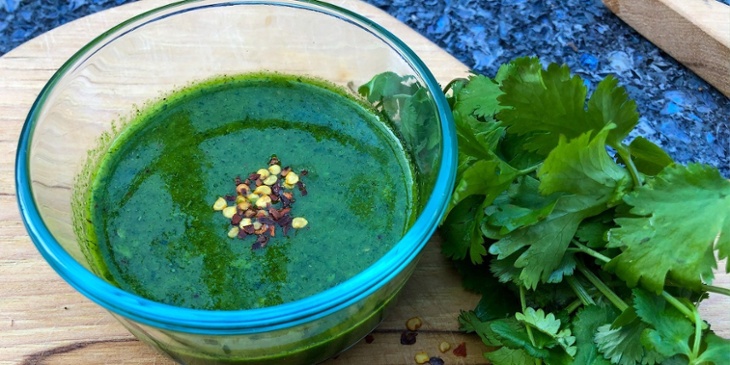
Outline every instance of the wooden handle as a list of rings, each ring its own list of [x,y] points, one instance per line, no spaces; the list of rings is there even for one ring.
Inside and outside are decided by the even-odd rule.
[[[603,0],[608,8],[645,37],[714,86],[726,96],[730,97],[730,6],[714,0]]]

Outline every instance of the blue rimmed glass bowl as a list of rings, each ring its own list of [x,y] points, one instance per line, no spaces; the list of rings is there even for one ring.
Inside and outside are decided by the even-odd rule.
[[[32,240],[48,263],[74,288],[107,310],[137,337],[183,364],[310,364],[324,361],[354,344],[376,327],[413,271],[420,253],[441,219],[453,188],[456,156],[455,132],[448,105],[438,84],[421,60],[400,40],[370,20],[349,11],[318,1],[208,1],[184,1],[147,12],[120,24],[89,43],[61,67],[44,88],[31,109],[21,134],[16,161],[16,181],[21,214]],[[386,71],[407,76],[425,90],[427,123],[419,126],[418,138],[428,139],[429,150],[411,151],[418,174],[420,202],[416,208],[417,218],[400,241],[377,262],[345,282],[310,297],[272,307],[233,311],[194,310],[158,303],[121,290],[96,275],[74,230],[74,205],[80,203],[77,195],[89,178],[88,161],[105,153],[98,147],[103,135],[114,136],[125,118],[133,114],[137,108],[179,87],[221,75],[244,74],[263,70],[318,78],[351,89]],[[411,140],[405,146],[415,146],[424,141]],[[397,124],[398,128],[414,128]]]

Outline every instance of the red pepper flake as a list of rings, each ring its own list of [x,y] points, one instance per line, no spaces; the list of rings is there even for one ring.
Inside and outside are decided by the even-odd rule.
[[[400,343],[403,345],[412,345],[416,343],[416,338],[418,334],[417,332],[409,331],[402,331],[400,339]]]
[[[308,194],[306,188],[305,184],[301,181],[298,181],[296,184],[302,196],[306,196]]]
[[[265,247],[269,239],[268,236],[264,235],[259,235],[256,241],[252,246],[252,249],[256,249]]]
[[[260,217],[262,218],[257,218],[257,221],[261,223],[262,224],[269,225],[273,226],[275,223],[273,220],[267,217]]]
[[[278,220],[280,219],[282,215],[280,212],[280,211],[273,207],[269,207],[269,214],[274,220]],[[273,199],[272,200],[273,202]]]
[[[453,351],[453,354],[458,357],[466,357],[467,355],[466,345],[465,342],[461,342]]]
[[[303,176],[307,176],[309,172],[307,171],[309,170],[304,169],[300,171],[300,175]]]
[[[286,227],[291,225],[292,220],[293,220],[291,216],[287,214],[283,214],[277,221],[278,225],[282,227]]]
[[[255,229],[253,225],[251,224],[249,225],[245,225],[247,226],[242,227],[241,231],[242,231],[249,235],[253,235],[255,231]]]
[[[282,185],[289,173],[296,175],[290,166],[281,168],[281,162],[276,155],[272,155],[268,162],[269,166],[266,170],[278,178],[266,182],[271,190],[261,188],[257,195],[266,200],[261,202],[255,199],[250,193],[258,187],[265,185],[264,177],[257,172],[249,174],[245,180],[240,176],[236,176],[233,180],[235,188],[235,194],[224,195],[225,202],[236,204],[237,212],[230,219],[230,225],[240,227],[237,234],[238,239],[245,239],[249,236],[255,236],[256,240],[251,246],[253,250],[265,247],[271,238],[276,236],[277,227],[281,227],[285,237],[293,226],[294,219],[290,214],[292,206],[295,202],[294,190],[290,190],[292,186],[286,184],[286,191]],[[306,196],[308,192],[303,181],[299,180],[295,183],[301,196]],[[302,176],[306,176],[309,172],[305,170],[300,170]],[[242,225],[245,219],[248,224]],[[298,225],[303,227],[306,223],[300,225],[298,220]],[[265,169],[260,169],[263,174]]]
[[[291,193],[285,192],[280,197],[281,202],[283,207],[286,208],[290,207],[292,203],[293,202]]]
[[[243,218],[243,216],[239,214],[234,214],[232,218],[231,219],[231,225],[238,225],[241,221]]]
[[[368,344],[370,344],[374,342],[374,336],[372,334],[368,334],[365,338],[365,342]]]
[[[443,365],[445,364],[444,360],[439,357],[431,357],[429,360],[428,364],[431,365]]]

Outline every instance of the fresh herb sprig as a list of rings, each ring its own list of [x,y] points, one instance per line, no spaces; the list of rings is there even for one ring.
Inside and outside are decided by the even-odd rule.
[[[730,296],[730,289],[712,286],[713,272],[730,254],[730,184],[716,169],[700,164],[678,165],[659,147],[643,137],[624,142],[640,119],[635,104],[612,76],[605,77],[590,95],[580,77],[571,74],[567,66],[552,64],[544,68],[537,58],[520,58],[502,66],[494,78],[478,75],[452,81],[444,91],[454,114],[459,144],[457,184],[440,231],[444,239],[442,250],[462,273],[464,286],[483,295],[477,307],[459,315],[462,330],[476,333],[493,350],[483,355],[494,364],[622,364],[730,364],[730,341],[714,334],[709,324],[701,319],[697,307],[709,292]],[[383,78],[361,90],[386,108],[397,107],[412,91],[390,74],[390,84]]]

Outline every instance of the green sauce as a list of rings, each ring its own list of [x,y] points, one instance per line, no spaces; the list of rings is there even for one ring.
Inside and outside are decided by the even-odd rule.
[[[95,271],[122,289],[156,301],[189,308],[228,310],[271,306],[310,296],[347,280],[375,262],[401,238],[414,219],[412,211],[416,194],[410,161],[395,133],[372,110],[337,88],[315,80],[272,74],[254,74],[214,79],[178,91],[135,118],[113,142],[94,175],[88,202],[91,229],[86,232]],[[285,236],[279,230],[264,248],[252,249],[253,238],[228,238],[231,222],[211,207],[219,196],[235,193],[234,179],[267,166],[271,154],[296,171],[306,170],[307,196],[296,193],[291,215],[305,217],[310,224]]]

